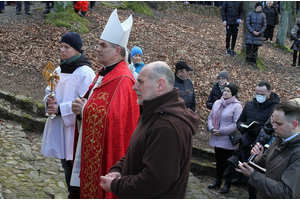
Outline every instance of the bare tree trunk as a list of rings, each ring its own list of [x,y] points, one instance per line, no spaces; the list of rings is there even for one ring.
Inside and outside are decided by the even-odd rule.
[[[285,44],[286,37],[287,33],[288,25],[289,6],[289,2],[287,1],[281,1],[280,4],[280,13],[281,11],[280,23],[277,38],[276,43],[281,47],[283,47]]]
[[[291,34],[291,30],[294,26],[296,21],[296,1],[290,1],[289,4],[289,10],[290,10],[288,18],[288,23],[287,34],[287,38],[290,38]]]
[[[255,8],[256,1],[244,1],[243,4],[244,13],[243,26],[243,32],[242,53],[245,53],[246,51],[246,37],[248,29],[247,28],[246,21],[249,13],[253,11]]]

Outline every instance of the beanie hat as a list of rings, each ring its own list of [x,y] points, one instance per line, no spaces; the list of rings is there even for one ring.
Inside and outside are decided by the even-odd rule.
[[[82,47],[82,40],[79,34],[74,32],[71,32],[64,34],[61,39],[60,43],[64,42],[65,43],[66,43],[72,47],[76,50],[80,52]]]
[[[217,78],[218,80],[220,77],[224,77],[227,81],[230,81],[230,77],[228,71],[224,70],[220,72]]]
[[[193,69],[188,66],[185,62],[181,61],[177,62],[179,63],[176,63],[175,67],[176,65],[176,69],[180,70],[181,69],[186,69],[188,71],[193,71]]]
[[[255,8],[259,6],[263,7],[262,6],[262,3],[261,2],[257,2],[255,5]]]
[[[131,59],[134,55],[139,54],[142,56],[143,56],[143,52],[141,48],[136,46],[132,48],[131,53]]]
[[[239,87],[233,83],[228,83],[224,86],[230,89],[232,96],[235,96],[237,93],[239,89]]]

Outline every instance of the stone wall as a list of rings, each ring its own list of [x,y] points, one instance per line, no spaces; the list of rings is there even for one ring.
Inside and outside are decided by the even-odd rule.
[[[193,13],[200,14],[208,16],[214,16],[221,17],[221,7],[217,7],[202,5],[189,4],[185,4],[181,2],[158,2],[157,5],[157,10],[160,11],[172,10],[189,12]]]

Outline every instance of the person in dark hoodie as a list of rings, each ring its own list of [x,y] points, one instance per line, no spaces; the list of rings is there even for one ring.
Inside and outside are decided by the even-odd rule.
[[[160,199],[169,198],[173,199],[185,197],[189,174],[192,149],[192,138],[198,128],[200,121],[200,117],[191,110],[185,107],[185,102],[179,96],[178,88],[174,88],[174,75],[171,69],[166,63],[158,61],[145,65],[139,74],[137,81],[133,87],[138,96],[138,103],[144,107],[143,113],[140,118],[137,127],[132,135],[126,155],[119,160],[115,165],[110,168],[110,172],[105,176],[101,176],[101,187],[105,190],[113,192],[119,198],[127,198],[131,199],[136,198],[140,199],[147,198],[152,199],[156,198]]]
[[[262,3],[258,1],[255,5],[255,9],[254,11],[249,13],[247,19],[246,23],[247,27],[246,44],[246,60],[255,70],[257,67],[257,63],[256,63],[258,51],[258,47],[263,45],[263,35],[266,29],[267,25],[266,17],[265,13],[262,12]]]
[[[41,152],[45,157],[53,157],[61,159],[62,166],[65,171],[65,177],[69,193],[70,191],[70,182],[72,166],[73,154],[74,137],[76,117],[71,108],[72,102],[76,97],[82,98],[87,91],[95,76],[94,71],[90,68],[91,64],[90,60],[86,57],[85,53],[82,49],[82,39],[78,33],[70,32],[63,35],[61,39],[61,48],[62,58],[60,66],[55,69],[55,70],[59,76],[59,82],[54,89],[54,97],[48,97],[51,91],[49,86],[45,89],[46,94],[44,101],[47,113],[56,115],[52,120],[49,116],[47,120],[44,128]]]
[[[259,133],[261,129],[263,129],[265,124],[269,118],[273,111],[275,107],[280,101],[279,97],[276,93],[272,92],[270,84],[266,81],[260,81],[257,85],[255,91],[255,98],[246,104],[237,122],[237,127],[239,131],[243,134],[242,140],[240,144],[241,154],[241,161],[246,163],[250,156],[250,152]],[[249,198],[256,198],[256,193],[255,188],[248,184],[249,194]],[[259,122],[259,126],[255,127],[256,128],[248,129],[243,127],[240,125],[244,124],[248,125],[253,122],[254,121]]]

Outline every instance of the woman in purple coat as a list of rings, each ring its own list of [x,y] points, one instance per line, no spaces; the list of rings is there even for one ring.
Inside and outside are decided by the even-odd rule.
[[[229,135],[237,130],[236,123],[243,109],[241,102],[238,101],[235,96],[238,91],[238,87],[233,83],[227,83],[223,91],[223,95],[220,100],[217,100],[214,104],[212,109],[208,117],[208,129],[210,132],[210,138],[209,142],[210,146],[214,147],[216,158],[216,180],[207,188],[213,188],[220,187],[222,183],[222,178],[223,174],[228,166],[227,161],[229,157],[233,155],[234,150],[238,149],[238,144],[233,146],[230,139],[229,140]],[[228,192],[230,188],[230,181],[226,181],[224,186],[220,192],[220,193],[224,194]]]

